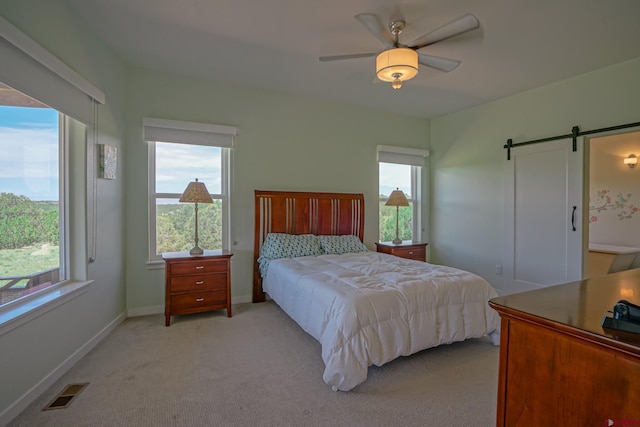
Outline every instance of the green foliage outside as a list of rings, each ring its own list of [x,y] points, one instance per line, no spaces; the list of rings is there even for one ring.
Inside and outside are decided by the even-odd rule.
[[[38,202],[10,193],[0,193],[0,277],[26,275],[56,267],[59,263],[58,233],[58,202]],[[194,245],[195,225],[195,213],[194,204],[186,203],[157,205],[157,253],[176,251],[189,251]],[[211,204],[198,204],[198,224],[199,246],[205,249],[220,249],[222,245],[222,202],[218,200]],[[380,230],[379,241],[390,241],[395,238],[396,228],[396,207],[386,207],[382,201],[379,205]],[[400,207],[399,212],[399,237],[403,240],[412,240],[412,207]]]
[[[58,224],[58,215],[57,202],[35,202],[24,196],[2,192],[0,196],[0,249],[15,249],[46,243],[57,246],[59,237]]]
[[[11,277],[24,276],[54,268],[59,265],[59,243],[58,202],[41,202],[31,201],[28,197],[9,193],[0,193],[0,277]],[[0,286],[9,282],[6,280],[0,280]],[[18,285],[23,285],[26,281]]]
[[[175,204],[157,205],[156,225],[157,253],[177,251],[189,251],[195,245],[195,206],[191,203],[179,203]],[[216,199],[213,204],[198,204],[198,230],[199,246],[204,249],[222,249],[222,202]]]
[[[396,236],[396,207],[385,206],[383,201],[379,203],[379,240],[385,242],[392,241]],[[398,235],[401,240],[412,240],[412,206],[406,207],[398,207]]]
[[[55,245],[44,244],[40,245],[36,245],[18,249],[0,249],[0,277],[5,277],[26,276],[34,273],[48,270],[59,265],[59,246]],[[0,287],[5,282],[0,279]]]

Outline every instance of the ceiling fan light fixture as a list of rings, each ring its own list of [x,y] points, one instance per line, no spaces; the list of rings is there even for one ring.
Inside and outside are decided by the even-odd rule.
[[[408,48],[392,48],[379,53],[376,59],[376,75],[381,81],[392,82],[395,88],[396,80],[400,81],[399,89],[402,82],[410,79],[416,76],[418,72],[418,55],[415,50]]]

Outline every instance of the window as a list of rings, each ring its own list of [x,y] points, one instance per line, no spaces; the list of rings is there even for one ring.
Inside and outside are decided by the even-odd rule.
[[[80,159],[93,160],[93,149],[97,140],[98,105],[106,102],[104,93],[7,21],[0,18],[0,74],[3,80],[0,84],[0,117],[2,130],[0,160],[0,193],[7,193],[21,207],[11,213],[14,223],[8,228],[12,232],[30,230],[41,235],[27,239],[15,239],[14,250],[24,249],[25,242],[32,246],[40,245],[39,257],[51,249],[49,262],[37,264],[33,256],[29,261],[31,272],[11,267],[16,273],[9,272],[15,283],[0,279],[0,291],[11,289],[20,291],[20,296],[0,305],[0,335],[31,320],[44,312],[52,309],[86,291],[88,284],[86,266],[79,262],[71,264],[69,259],[80,260],[86,256],[84,244],[71,244],[89,239],[93,224],[88,224],[87,214],[80,209],[70,209],[71,204],[76,207],[89,206],[90,198],[95,196],[87,189],[89,165]],[[25,216],[16,213],[26,211],[37,218],[38,231],[33,231],[32,224],[25,220]],[[7,120],[16,111],[21,111],[22,118],[18,125]],[[13,261],[3,252],[0,264],[7,265]],[[24,137],[26,131],[39,135],[39,139]],[[22,107],[12,113],[3,107]],[[8,220],[8,215],[2,213],[2,220]],[[50,277],[38,273],[50,271]],[[39,145],[45,141],[49,144],[44,147]],[[58,255],[54,255],[56,243]],[[30,276],[27,281],[21,276]],[[2,208],[8,208],[3,201]]]
[[[388,242],[393,240],[396,236],[396,220],[398,228],[398,237],[403,240],[421,240],[421,219],[422,171],[425,158],[429,151],[382,145],[378,148],[379,184],[379,240]],[[396,189],[403,191],[409,202],[409,207],[402,207],[398,209],[385,205],[390,193]]]
[[[213,200],[211,204],[198,204],[198,230],[199,246],[205,249],[226,249],[230,248],[229,237],[229,183],[231,150],[235,128],[206,124],[147,118],[144,123],[145,138],[149,143],[149,261],[159,260],[163,252],[189,251],[194,245],[195,229],[195,206],[191,203],[180,203],[179,199],[189,183],[197,179],[204,183]]]
[[[64,187],[62,168],[66,142],[61,137],[60,124],[64,122],[60,113],[5,85],[0,84],[0,306],[49,287],[65,279],[65,275],[64,214],[65,199],[61,191]]]

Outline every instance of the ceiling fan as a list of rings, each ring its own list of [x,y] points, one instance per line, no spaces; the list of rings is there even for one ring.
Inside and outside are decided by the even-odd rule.
[[[424,48],[436,43],[459,35],[475,29],[479,27],[479,20],[472,14],[466,14],[447,24],[429,32],[405,44],[399,43],[399,37],[407,23],[402,19],[394,19],[386,26],[377,14],[363,13],[355,16],[375,37],[383,43],[386,49],[381,52],[350,54],[329,56],[322,56],[318,59],[323,62],[376,56],[376,76],[383,81],[391,82],[394,89],[398,89],[402,86],[402,82],[413,78],[418,72],[418,63],[445,72],[449,72],[457,68],[462,61],[429,55],[420,51]]]

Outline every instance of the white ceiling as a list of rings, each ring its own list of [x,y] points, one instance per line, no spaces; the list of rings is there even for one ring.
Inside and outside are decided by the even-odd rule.
[[[432,0],[410,1],[362,0],[67,0],[92,29],[128,63],[172,72],[331,99],[414,116],[433,118],[634,58],[640,57],[640,0]],[[319,62],[319,56],[382,51],[384,46],[353,17],[364,12],[379,14],[386,21],[400,13],[408,23],[399,41],[408,42],[467,13],[473,13],[480,21],[479,29],[428,47],[425,53],[461,60],[462,65],[446,74],[420,65],[419,75],[395,92],[388,83],[374,83],[375,58],[354,59],[336,62]]]

